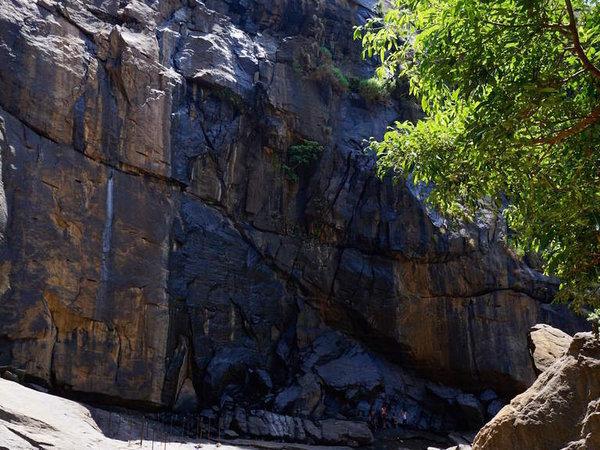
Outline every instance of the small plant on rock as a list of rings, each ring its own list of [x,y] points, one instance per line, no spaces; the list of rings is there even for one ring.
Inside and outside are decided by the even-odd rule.
[[[302,140],[302,141],[289,147],[287,157],[287,163],[282,165],[282,169],[290,181],[296,182],[299,180],[298,171],[307,167],[319,158],[323,151],[323,146],[317,142],[308,140]]]
[[[380,78],[374,75],[373,77],[364,79],[356,77],[349,77],[349,86],[350,90],[356,93],[370,103],[388,103],[392,98],[396,98],[395,95],[398,88],[397,81],[387,78]]]
[[[332,73],[334,87],[341,91],[345,91],[348,90],[350,84],[348,79],[343,73],[340,68],[334,66],[331,69],[331,75]]]
[[[328,48],[323,46],[319,50],[318,66],[315,69],[311,74],[312,78],[321,82],[331,85],[337,92],[346,92],[351,84],[340,68],[334,65],[332,53]]]
[[[329,61],[330,65],[332,63],[333,59],[332,53],[331,52],[327,47],[323,46],[321,46],[319,50],[321,58],[325,61]]]
[[[369,102],[376,103],[378,102],[383,103],[389,101],[390,97],[390,90],[389,81],[381,79],[377,77],[372,77],[367,79],[359,80],[358,84],[357,91],[363,98]]]
[[[235,92],[230,88],[222,86],[216,86],[211,89],[210,93],[219,99],[225,102],[230,104],[233,108],[239,112],[242,112],[244,109],[244,103],[243,99],[239,94]]]
[[[600,309],[597,309],[588,315],[587,319],[590,323],[591,321],[593,331],[596,338],[596,339],[600,339]]]

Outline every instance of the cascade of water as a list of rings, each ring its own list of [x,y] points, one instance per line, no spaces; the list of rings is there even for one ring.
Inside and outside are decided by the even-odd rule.
[[[2,244],[5,238],[5,233],[8,220],[8,211],[6,197],[4,188],[2,166],[2,155],[4,149],[2,145],[6,144],[4,135],[3,126],[3,122],[0,121],[0,244]],[[14,148],[10,147],[11,156],[14,155]],[[12,165],[8,166],[14,170]]]
[[[114,214],[114,202],[113,198],[114,184],[114,169],[111,168],[108,176],[106,196],[105,221],[102,236],[102,250],[100,274],[100,285],[97,296],[96,308],[99,318],[103,318],[103,314],[106,309],[106,296],[108,288],[108,281],[110,270],[110,257],[112,234],[112,229]]]

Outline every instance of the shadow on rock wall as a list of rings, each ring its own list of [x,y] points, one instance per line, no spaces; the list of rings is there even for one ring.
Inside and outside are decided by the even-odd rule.
[[[273,431],[285,421],[289,439],[332,443],[337,421],[359,421],[351,442],[363,442],[364,424],[387,403],[392,421],[406,409],[410,425],[433,430],[476,427],[496,412],[503,398],[532,384],[535,374],[527,346],[527,332],[534,323],[547,322],[571,332],[583,325],[561,308],[549,305],[557,284],[528,267],[502,246],[503,223],[484,216],[464,229],[452,231],[406,187],[376,178],[373,157],[363,151],[365,138],[381,136],[390,121],[419,118],[417,105],[401,90],[382,102],[363,98],[347,80],[370,77],[374,67],[360,59],[360,44],[351,40],[352,27],[374,12],[366,2],[258,0],[246,2],[152,1],[36,2],[0,0],[0,140],[4,192],[0,183],[0,236],[5,236],[0,261],[0,363],[23,368],[29,376],[66,392],[144,407],[215,408],[241,433],[282,438]],[[305,140],[317,141],[322,150],[315,161],[290,168],[290,147]],[[292,417],[313,423],[294,429]]]

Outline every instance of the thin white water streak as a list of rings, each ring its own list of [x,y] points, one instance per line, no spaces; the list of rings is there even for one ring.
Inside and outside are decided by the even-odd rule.
[[[108,288],[109,269],[112,235],[112,229],[114,214],[114,201],[113,197],[114,185],[114,169],[111,168],[108,176],[106,196],[105,221],[102,236],[102,249],[100,275],[100,285],[97,297],[96,310],[102,313],[106,308],[106,296]]]

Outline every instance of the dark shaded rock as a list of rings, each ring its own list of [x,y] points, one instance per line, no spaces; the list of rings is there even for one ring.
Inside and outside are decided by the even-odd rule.
[[[296,382],[282,391],[276,396],[274,405],[278,411],[287,413],[307,416],[312,415],[315,410],[320,403],[322,398],[322,390],[321,385],[318,381],[317,377],[311,373],[307,373],[296,380]]]
[[[306,436],[313,442],[321,442],[323,438],[322,430],[315,423],[310,420],[302,419],[302,425],[305,431]]]
[[[239,434],[232,430],[227,429],[227,430],[224,431],[224,436],[228,438],[233,439],[237,438],[239,435]]]
[[[284,415],[262,410],[256,410],[244,411],[239,407],[235,412],[231,425],[233,429],[257,438],[282,440],[296,442],[308,441],[317,444],[329,444],[354,446],[370,444],[373,440],[372,434],[366,423],[332,419],[330,420],[315,421]]]
[[[341,420],[328,419],[320,422],[322,431],[322,438],[325,443],[335,444],[336,443],[342,443],[354,446],[366,445],[373,442],[373,436],[366,423],[345,421]]]
[[[504,404],[502,401],[498,400],[494,400],[488,405],[487,410],[487,414],[489,418],[496,416],[501,409],[503,408]]]
[[[190,378],[186,378],[181,387],[178,394],[176,402],[174,406],[174,411],[180,413],[184,413],[195,412],[198,407],[197,396],[194,387]]]
[[[479,396],[479,399],[483,402],[489,402],[494,400],[498,398],[497,394],[492,390],[490,389],[486,389],[488,390],[484,390]]]
[[[46,393],[50,392],[48,390],[48,389],[42,386],[32,383],[27,383],[26,386],[39,392]]]
[[[245,434],[248,433],[248,427],[246,411],[242,408],[239,407],[235,409],[233,418],[231,426],[240,431],[240,432]]]
[[[468,426],[472,429],[476,429],[480,424],[484,422],[485,416],[485,411],[482,405],[473,394],[461,394],[456,397],[456,402],[459,408],[467,422]]]
[[[381,375],[372,362],[369,355],[365,352],[361,352],[357,349],[354,351],[343,355],[339,358],[329,361],[322,365],[317,365],[315,370],[324,383],[334,389],[342,391],[346,391],[350,389],[363,390],[369,392],[381,386],[382,382]]]
[[[1,377],[7,380],[15,382],[19,382],[19,377],[14,373],[9,370],[6,370],[1,373]]]
[[[250,382],[254,384],[256,388],[265,392],[269,392],[273,388],[273,384],[271,378],[269,374],[266,370],[261,369],[257,369],[250,372],[251,380]]]

